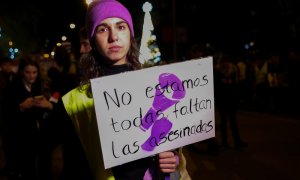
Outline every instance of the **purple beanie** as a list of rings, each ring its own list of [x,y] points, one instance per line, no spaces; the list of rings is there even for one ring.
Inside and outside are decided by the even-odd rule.
[[[130,29],[131,35],[133,38],[134,36],[134,32],[132,20],[131,16],[129,12],[126,7],[125,7],[119,2],[115,0],[95,0],[89,5],[86,18],[86,24],[88,36],[90,40],[93,38],[96,27],[105,19],[115,17],[123,19],[128,25]]]

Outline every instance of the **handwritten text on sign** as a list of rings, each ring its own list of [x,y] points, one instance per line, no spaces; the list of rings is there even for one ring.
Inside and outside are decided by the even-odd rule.
[[[105,168],[109,168],[165,151],[170,150],[210,138],[215,136],[213,76],[212,58],[210,57],[167,65],[155,67],[98,78],[91,81],[101,145]]]

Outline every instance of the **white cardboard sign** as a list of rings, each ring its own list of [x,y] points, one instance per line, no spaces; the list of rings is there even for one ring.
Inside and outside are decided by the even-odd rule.
[[[93,79],[91,81],[93,95],[103,157],[105,169],[156,154],[165,151],[170,150],[210,138],[215,136],[214,92],[213,85],[213,66],[212,57],[207,57],[197,60],[193,60],[134,71]]]

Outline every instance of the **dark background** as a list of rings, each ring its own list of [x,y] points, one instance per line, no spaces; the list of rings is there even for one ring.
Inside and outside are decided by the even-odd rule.
[[[258,47],[278,49],[283,48],[298,41],[299,37],[300,9],[300,1],[296,0],[254,0],[234,1],[208,0],[204,1],[200,0],[190,0],[186,1],[174,0],[151,0],[154,7],[151,13],[152,20],[155,28],[154,32],[157,36],[157,43],[161,50],[164,59],[178,59],[183,58],[187,49],[192,45],[196,43],[209,43],[220,49],[241,50],[246,42],[254,41]],[[60,39],[62,35],[66,35],[72,43],[73,50],[76,51],[78,47],[78,31],[80,27],[84,25],[84,19],[87,6],[83,0],[61,0],[41,1],[31,0],[23,1],[19,0],[13,1],[1,1],[0,6],[0,22],[1,30],[0,47],[2,51],[6,52],[6,45],[8,40],[12,40],[21,52],[29,52],[50,51],[53,47]],[[144,15],[142,8],[142,4],[147,1],[135,0],[120,0],[129,9],[132,14],[137,40],[140,40]],[[70,23],[76,23],[76,28],[72,30],[68,27]],[[174,47],[173,32],[176,32],[177,41]],[[176,48],[176,53],[174,56],[174,48]]]

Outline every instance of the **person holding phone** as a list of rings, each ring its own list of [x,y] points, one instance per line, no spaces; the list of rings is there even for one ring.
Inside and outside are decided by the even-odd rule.
[[[47,143],[43,136],[43,132],[47,125],[53,106],[51,102],[43,95],[43,88],[39,73],[39,63],[30,56],[24,55],[19,60],[19,67],[17,77],[9,84],[5,90],[5,95],[4,99],[5,105],[5,120],[6,126],[5,137],[5,151],[7,155],[7,163],[9,172],[13,178],[21,177],[23,179],[38,179],[37,175],[39,170],[39,163],[44,143]]]

